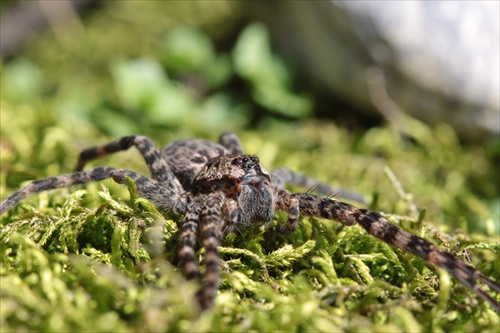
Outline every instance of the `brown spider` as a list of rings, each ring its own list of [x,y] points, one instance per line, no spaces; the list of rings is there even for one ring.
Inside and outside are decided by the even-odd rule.
[[[321,194],[328,195],[338,190],[284,168],[275,169],[270,173],[264,169],[256,156],[243,154],[241,144],[234,133],[223,133],[219,139],[220,144],[198,139],[190,139],[173,142],[161,151],[156,148],[149,138],[142,136],[128,136],[103,146],[87,149],[80,153],[76,172],[35,181],[17,191],[0,203],[1,214],[31,194],[62,187],[66,187],[111,178],[123,185],[127,176],[135,181],[139,194],[153,202],[161,210],[184,215],[180,228],[178,254],[187,279],[201,278],[196,254],[199,245],[205,249],[204,262],[205,266],[204,283],[197,295],[202,310],[213,307],[219,280],[219,260],[218,247],[221,239],[235,228],[242,229],[247,225],[272,222],[277,209],[288,212],[288,221],[284,227],[285,232],[294,232],[298,226],[299,215],[318,217],[338,221],[347,226],[359,224],[369,233],[389,244],[421,257],[427,261],[445,269],[490,304],[499,313],[500,304],[480,287],[477,281],[481,281],[495,291],[500,293],[500,285],[486,277],[472,267],[428,241],[405,231],[392,224],[384,217],[378,213],[337,201],[329,197],[321,197],[307,193],[292,193],[284,189],[285,184],[312,187]],[[152,175],[151,179],[128,170],[105,167],[97,167],[87,171],[81,171],[87,162],[97,157],[127,149],[134,145],[142,155]],[[343,193],[349,198],[350,193]]]

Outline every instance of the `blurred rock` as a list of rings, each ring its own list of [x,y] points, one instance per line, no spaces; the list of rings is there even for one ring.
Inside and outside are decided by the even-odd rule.
[[[500,134],[500,112],[499,55],[500,31],[499,20],[500,2],[482,1],[466,2],[402,1],[280,1],[276,2],[244,2],[250,17],[262,19],[269,27],[277,46],[307,71],[310,80],[333,96],[349,102],[356,110],[367,113],[382,112],[379,105],[375,106],[369,92],[367,70],[374,67],[380,69],[385,79],[385,88],[390,98],[405,112],[430,124],[445,122],[453,126],[462,138],[468,140],[480,140],[490,136]]]
[[[73,21],[77,20],[78,12],[96,7],[100,2],[100,0],[67,0],[65,1],[29,1],[17,2],[3,12],[0,18],[0,56],[4,58],[14,55],[25,43],[42,31],[50,25],[67,25],[69,21]]]

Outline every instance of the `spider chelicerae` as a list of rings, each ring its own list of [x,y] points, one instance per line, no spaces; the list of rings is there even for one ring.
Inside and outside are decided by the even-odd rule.
[[[110,178],[123,185],[129,176],[135,183],[139,194],[152,202],[162,211],[170,211],[183,216],[178,243],[178,254],[186,279],[200,279],[201,275],[196,254],[198,247],[205,248],[204,261],[205,268],[202,287],[196,295],[202,309],[209,309],[214,305],[219,279],[219,260],[218,247],[222,238],[235,229],[242,230],[246,226],[271,222],[277,210],[284,210],[288,215],[288,220],[282,229],[288,233],[297,230],[300,215],[335,220],[347,226],[359,224],[370,234],[387,243],[418,256],[435,265],[443,268],[489,303],[499,313],[500,304],[477,284],[481,281],[496,292],[500,292],[500,285],[481,274],[478,270],[426,240],[403,230],[391,223],[379,213],[365,209],[359,209],[349,204],[335,200],[328,195],[337,191],[331,187],[285,168],[278,168],[269,173],[260,163],[257,156],[244,154],[239,140],[235,134],[228,132],[221,135],[218,143],[197,139],[190,139],[175,141],[160,151],[148,137],[136,135],[125,137],[105,145],[87,149],[80,153],[76,172],[37,180],[20,189],[0,203],[0,213],[5,212],[31,194],[62,187],[67,187]],[[153,178],[148,178],[133,171],[102,166],[83,171],[85,164],[95,158],[127,149],[134,145],[142,155]],[[306,193],[292,193],[283,188],[288,184],[310,188],[327,197]],[[356,198],[352,193],[346,192],[342,196]]]

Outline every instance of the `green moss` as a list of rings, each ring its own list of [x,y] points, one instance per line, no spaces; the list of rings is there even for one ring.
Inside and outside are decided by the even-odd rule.
[[[334,185],[365,194],[374,208],[385,213],[392,222],[441,246],[435,235],[438,231],[454,248],[457,243],[471,253],[472,265],[494,279],[500,280],[498,200],[500,196],[495,164],[500,155],[497,142],[464,147],[446,124],[433,129],[414,121],[406,133],[413,139],[407,141],[386,125],[353,133],[326,120],[302,119],[308,112],[286,114],[260,98],[254,89],[267,77],[236,66],[233,51],[219,51],[212,40],[191,27],[181,33],[203,41],[205,51],[197,57],[190,42],[175,50],[160,43],[178,38],[157,27],[147,16],[159,10],[155,1],[142,8],[141,15],[134,16],[133,2],[123,2],[89,18],[87,38],[83,44],[60,45],[50,32],[39,37],[20,59],[2,64],[2,86],[12,81],[16,85],[1,92],[0,195],[2,199],[31,180],[73,171],[79,150],[136,132],[148,135],[160,146],[179,138],[198,137],[215,140],[222,130],[236,130],[248,152],[258,154],[266,168],[286,166]],[[269,229],[255,228],[229,235],[221,244],[221,284],[215,309],[198,317],[194,295],[198,283],[185,281],[177,267],[176,246],[178,217],[161,215],[149,201],[138,197],[133,182],[123,187],[110,181],[34,195],[2,216],[0,235],[0,323],[3,331],[173,331],[236,331],[493,331],[499,326],[499,317],[483,301],[440,269],[426,265],[422,260],[374,239],[358,226],[346,227],[331,221],[303,218],[296,234],[282,235],[280,227],[287,219],[281,213]],[[283,97],[308,96],[307,92],[294,90],[292,71],[265,46],[266,37],[260,26],[252,26],[245,38],[236,38],[240,49],[246,39],[261,46],[262,58],[268,57],[269,70],[279,74],[272,83]],[[147,174],[140,155],[132,151],[103,158],[93,163],[128,168]],[[154,48],[118,29],[124,17],[131,17],[130,24],[163,46]],[[205,88],[194,92],[192,82],[201,79]],[[182,59],[182,51],[192,57],[176,66],[172,59]],[[203,67],[205,59],[212,60],[214,68]],[[204,27],[217,20],[210,13]],[[56,56],[69,46],[68,57]],[[168,18],[160,25],[174,26]],[[35,81],[25,80],[34,73]],[[101,31],[110,32],[106,40]],[[313,100],[303,97],[305,105]],[[67,77],[67,71],[79,74]],[[230,82],[239,81],[236,89]]]

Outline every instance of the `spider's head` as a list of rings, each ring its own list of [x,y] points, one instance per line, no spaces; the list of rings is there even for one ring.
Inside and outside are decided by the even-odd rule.
[[[224,190],[236,190],[239,194],[241,191],[241,186],[259,186],[263,184],[270,184],[270,176],[266,169],[261,165],[258,157],[251,155],[245,155],[226,155],[215,157],[208,161],[196,177],[195,181],[198,188],[205,191]]]
[[[240,185],[250,185],[248,184],[257,185],[263,182],[270,182],[270,176],[266,169],[261,165],[258,157],[251,155],[236,155],[231,158],[231,163],[235,178],[240,175],[238,181]]]
[[[208,161],[195,179],[197,190],[205,193],[219,190],[224,191],[225,195],[229,198],[235,199],[238,204],[240,213],[239,222],[246,224],[255,221],[270,222],[274,216],[274,198],[269,173],[260,163],[258,157],[251,155],[226,155],[217,157]]]

